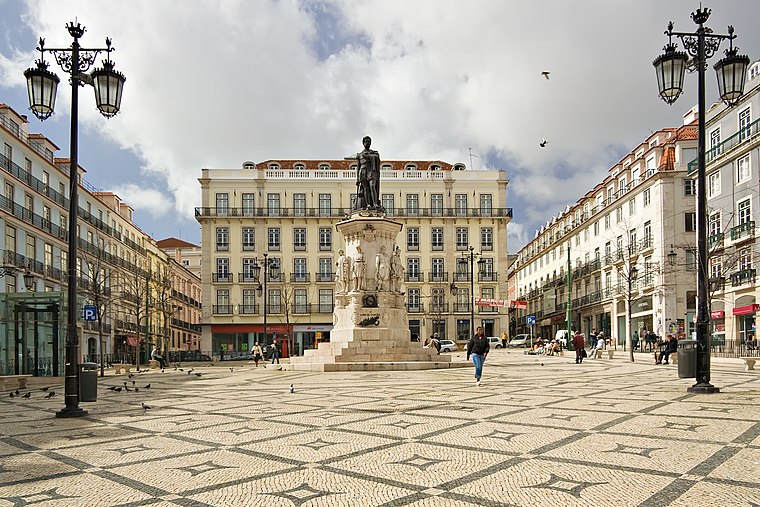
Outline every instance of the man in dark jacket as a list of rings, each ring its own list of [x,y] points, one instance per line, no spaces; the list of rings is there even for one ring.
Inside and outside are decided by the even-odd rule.
[[[575,362],[578,364],[582,363],[583,358],[585,353],[585,341],[583,335],[577,330],[572,341],[573,346],[575,350],[576,354]]]
[[[480,386],[481,382],[482,369],[487,355],[490,350],[490,345],[483,332],[483,328],[479,326],[476,331],[476,333],[467,344],[467,361],[472,356],[475,367],[476,386]]]
[[[677,340],[674,335],[670,335],[669,339],[664,348],[660,353],[656,364],[668,364],[669,358],[670,353],[676,353],[678,345]]]

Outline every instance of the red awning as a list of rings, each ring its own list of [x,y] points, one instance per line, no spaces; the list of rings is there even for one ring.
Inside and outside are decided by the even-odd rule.
[[[127,345],[131,347],[136,347],[138,346],[140,341],[139,337],[135,336],[127,336]]]
[[[760,310],[760,304],[752,304],[740,307],[733,308],[733,315],[742,315],[753,314]]]
[[[711,318],[714,319],[720,319],[725,318],[725,311],[723,310],[716,310],[711,312]]]

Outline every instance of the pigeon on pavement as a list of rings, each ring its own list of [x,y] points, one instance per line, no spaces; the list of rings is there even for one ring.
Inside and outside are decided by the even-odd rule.
[[[290,393],[294,393],[295,392],[294,390],[294,386],[292,383],[290,386],[289,392],[290,390]]]
[[[31,397],[31,391],[27,392],[25,395],[21,396],[26,399],[30,399]]]
[[[55,396],[56,394],[56,392],[55,391],[51,391],[44,397],[47,399],[49,399]]]
[[[151,385],[150,383],[148,384],[143,388],[147,389],[150,389]]]
[[[152,408],[151,406],[147,405],[143,402],[141,402],[141,406],[143,409],[145,413],[147,410]]]

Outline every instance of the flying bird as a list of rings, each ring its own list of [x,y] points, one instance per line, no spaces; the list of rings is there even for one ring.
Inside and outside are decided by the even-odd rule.
[[[295,392],[294,390],[294,386],[292,383],[290,386],[289,392],[290,390],[290,393],[294,393]]]
[[[544,137],[540,143],[540,147],[544,148],[549,143]]]
[[[141,406],[143,409],[145,413],[147,410],[152,408],[151,406],[147,405],[143,402],[141,402]]]
[[[31,397],[31,391],[27,392],[25,395],[21,396],[26,399],[30,399]]]
[[[542,71],[541,74],[546,80],[549,80],[550,71]]]

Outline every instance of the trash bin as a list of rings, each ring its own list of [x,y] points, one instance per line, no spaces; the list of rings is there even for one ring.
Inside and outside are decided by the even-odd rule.
[[[80,364],[80,402],[93,402],[97,401],[97,386],[98,364],[90,362],[85,362]]]
[[[679,378],[696,378],[697,346],[697,340],[678,340],[678,372]]]

